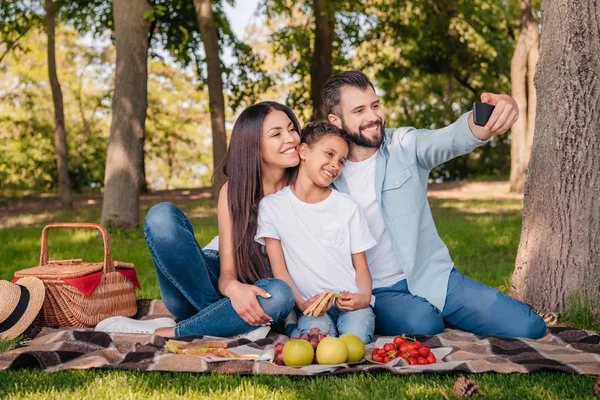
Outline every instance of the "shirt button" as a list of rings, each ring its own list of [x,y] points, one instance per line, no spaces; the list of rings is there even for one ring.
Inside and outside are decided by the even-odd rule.
[[[398,186],[399,182],[398,181],[394,181],[394,185],[397,186]]]

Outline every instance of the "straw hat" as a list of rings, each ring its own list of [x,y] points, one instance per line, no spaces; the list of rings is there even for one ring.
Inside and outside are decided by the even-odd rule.
[[[4,280],[0,280],[0,340],[6,340],[13,339],[25,331],[31,324],[39,312],[43,304],[45,293],[44,285],[40,279],[33,277],[24,277],[14,283]]]

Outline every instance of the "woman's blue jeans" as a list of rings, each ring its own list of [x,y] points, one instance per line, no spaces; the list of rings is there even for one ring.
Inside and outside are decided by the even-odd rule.
[[[164,202],[150,208],[144,224],[145,240],[150,251],[158,278],[162,298],[167,309],[180,321],[175,328],[175,336],[196,335],[207,335],[225,337],[245,333],[257,328],[243,321],[232,307],[230,299],[221,295],[218,290],[218,280],[220,269],[218,252],[213,250],[203,251],[197,243],[191,224],[182,211],[172,204]],[[284,281],[272,278],[260,279],[254,284],[271,294],[270,298],[257,297],[259,303],[265,312],[272,318],[274,322],[285,319],[294,306],[293,290]]]

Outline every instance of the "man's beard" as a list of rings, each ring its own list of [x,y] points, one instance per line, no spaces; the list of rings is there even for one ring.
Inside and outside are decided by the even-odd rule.
[[[383,141],[384,132],[385,126],[385,122],[380,119],[377,121],[380,125],[380,129],[377,135],[372,138],[368,137],[360,133],[360,127],[358,132],[354,132],[349,129],[345,122],[343,118],[341,118],[342,128],[346,133],[349,137],[353,144],[361,147],[374,148],[378,148]],[[365,126],[373,125],[370,123]]]

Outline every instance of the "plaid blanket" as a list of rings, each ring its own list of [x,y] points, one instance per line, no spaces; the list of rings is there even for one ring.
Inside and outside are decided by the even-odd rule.
[[[568,327],[550,327],[547,336],[537,340],[500,338],[494,336],[482,337],[462,331],[448,329],[436,336],[417,336],[418,340],[433,348],[450,348],[450,353],[439,363],[431,365],[399,366],[395,367],[367,362],[329,366],[313,365],[301,368],[278,366],[268,361],[262,362],[249,359],[218,359],[170,353],[164,349],[166,339],[160,336],[131,334],[111,334],[85,329],[39,329],[32,333],[33,338],[16,349],[0,354],[0,370],[34,366],[49,371],[72,369],[109,368],[132,370],[215,372],[234,374],[275,374],[298,375],[333,374],[383,370],[396,374],[427,372],[449,372],[453,371],[478,373],[489,372],[509,373],[516,372],[524,373],[545,370],[560,371],[577,374],[600,375],[600,336],[593,333]],[[263,355],[268,354],[276,344],[287,340],[286,336],[272,332],[265,338],[251,342],[247,339],[219,339],[227,343],[227,348],[237,353]],[[145,319],[169,315],[161,301],[147,301],[141,300],[137,318]],[[216,338],[197,336],[190,336],[177,339],[188,342],[202,342]]]

